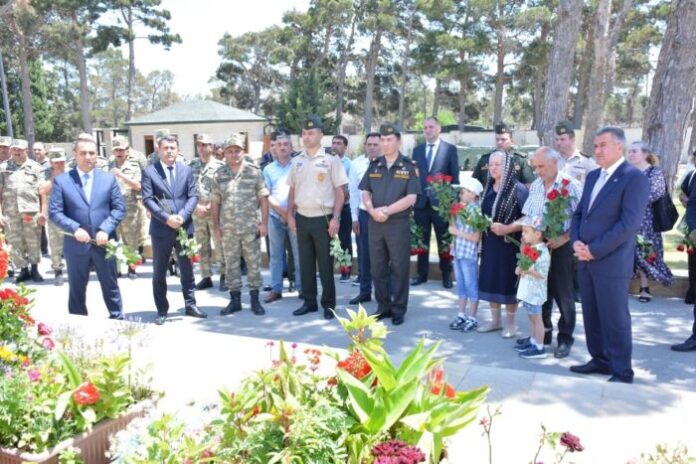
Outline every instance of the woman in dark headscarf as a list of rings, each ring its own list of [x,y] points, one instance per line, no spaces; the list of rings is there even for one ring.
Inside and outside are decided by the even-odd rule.
[[[503,338],[512,338],[516,331],[515,319],[517,307],[517,278],[515,271],[517,260],[516,255],[519,250],[518,246],[504,239],[506,235],[512,235],[519,241],[521,227],[513,223],[522,216],[521,211],[528,194],[527,188],[516,179],[511,155],[501,151],[496,151],[489,158],[489,176],[481,198],[482,212],[492,218],[493,223],[489,232],[483,235],[479,280],[479,298],[490,303],[492,319],[490,323],[479,328],[478,332],[487,332],[502,330]],[[501,320],[501,307],[503,303],[506,307],[506,320],[504,325]]]

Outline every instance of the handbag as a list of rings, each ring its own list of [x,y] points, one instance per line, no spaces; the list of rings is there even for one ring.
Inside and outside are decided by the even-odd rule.
[[[672,230],[679,216],[677,209],[673,202],[669,192],[666,190],[664,195],[652,203],[653,217],[653,228],[655,232],[666,232]],[[665,179],[665,187],[666,185],[666,177]]]

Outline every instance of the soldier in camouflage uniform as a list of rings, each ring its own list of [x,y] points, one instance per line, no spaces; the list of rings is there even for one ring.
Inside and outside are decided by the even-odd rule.
[[[46,180],[49,180],[51,176],[51,165],[46,156],[46,149],[44,143],[37,141],[32,145],[33,156],[29,157],[43,167]],[[47,226],[45,225],[41,227],[40,243],[42,256],[48,256],[48,240],[46,228]]]
[[[260,236],[267,235],[268,213],[268,192],[260,169],[255,165],[245,160],[243,148],[245,138],[240,134],[235,134],[224,143],[226,164],[215,172],[210,198],[215,234],[221,239],[227,268],[226,273],[231,299],[227,307],[221,311],[221,315],[227,315],[241,310],[241,288],[242,284],[240,260],[243,255],[248,267],[247,283],[250,290],[251,308],[255,315],[263,315],[265,312],[259,301],[259,289],[261,285],[260,267],[261,263]]]
[[[61,286],[64,282],[64,278],[63,274],[64,266],[62,258],[64,237],[63,231],[50,220],[47,225],[48,229],[48,239],[51,252],[51,265],[55,275],[54,285]],[[43,183],[40,188],[41,201],[47,205],[53,185],[53,179],[66,171],[66,154],[63,148],[51,148],[48,152],[48,159],[52,167],[51,178]]]
[[[14,140],[12,146],[12,159],[0,164],[0,194],[4,211],[0,211],[0,220],[7,231],[7,239],[11,247],[11,258],[15,266],[22,269],[15,279],[16,283],[32,280],[36,282],[42,282],[43,278],[37,269],[41,258],[40,247],[40,229],[46,222],[47,206],[44,202],[43,210],[40,204],[39,187],[45,179],[42,166],[28,158],[28,144],[26,140]]]
[[[193,159],[189,164],[193,172],[194,180],[196,182],[199,199],[193,217],[195,239],[200,246],[200,268],[202,279],[196,286],[196,290],[202,290],[212,287],[212,265],[214,258],[213,250],[211,246],[211,238],[214,242],[214,246],[220,257],[219,263],[220,275],[219,287],[220,291],[226,291],[227,287],[225,283],[225,264],[224,255],[221,250],[221,243],[215,236],[210,207],[210,195],[214,174],[221,167],[226,164],[212,157],[212,140],[208,134],[196,134],[196,149],[199,157]]]
[[[507,153],[511,155],[515,175],[520,182],[528,186],[536,179],[526,154],[518,152],[513,149],[512,131],[504,122],[496,125],[494,129],[495,135],[496,150],[482,156],[479,160],[471,176],[478,180],[485,186],[489,176],[488,171],[488,161],[492,153],[499,150]]]
[[[0,139],[0,162],[9,160],[10,156],[10,146],[12,143],[12,137],[2,136]]]
[[[129,250],[138,250],[142,229],[142,219],[139,196],[141,188],[141,176],[142,172],[138,163],[128,158],[128,141],[122,137],[115,137],[112,141],[112,148],[113,160],[110,164],[109,169],[116,179],[125,203],[126,214],[118,229],[119,238]],[[135,269],[128,267],[128,277],[132,279],[137,277]]]

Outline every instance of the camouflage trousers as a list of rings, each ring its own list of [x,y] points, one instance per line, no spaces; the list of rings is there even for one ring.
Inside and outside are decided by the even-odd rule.
[[[149,232],[150,218],[148,213],[142,202],[143,201],[138,201],[139,214],[141,219],[140,220],[141,230],[138,243],[138,246],[145,246],[150,239]]]
[[[118,227],[118,233],[121,240],[126,247],[133,252],[137,252],[141,240],[142,230],[142,212],[139,206],[139,203],[135,201],[127,201],[125,205],[126,207],[126,213],[124,218]]]
[[[48,237],[51,254],[51,266],[53,270],[63,270],[64,266],[62,258],[64,238],[63,230],[52,222],[48,221]]]
[[[202,278],[212,277],[212,266],[213,262],[218,261],[221,275],[225,273],[225,256],[222,250],[222,246],[215,237],[212,216],[209,215],[203,218],[199,217],[194,214],[193,218],[194,230],[194,237],[197,243],[201,246],[199,251],[200,259],[199,264]],[[211,247],[211,239],[213,242],[215,250]],[[215,258],[215,253],[217,256],[217,260]]]
[[[238,234],[223,230],[222,244],[226,263],[226,282],[230,291],[240,291],[242,286],[241,265],[241,258],[243,257],[247,265],[248,270],[247,277],[247,283],[250,290],[258,290],[261,286],[261,275],[260,271],[261,261],[260,238],[256,232],[243,234]]]
[[[41,257],[40,244],[41,228],[36,221],[37,213],[21,213],[14,211],[8,212],[6,216],[9,222],[7,229],[7,242],[12,247],[10,255],[13,263],[16,268],[22,268],[27,267],[31,264],[39,264]]]

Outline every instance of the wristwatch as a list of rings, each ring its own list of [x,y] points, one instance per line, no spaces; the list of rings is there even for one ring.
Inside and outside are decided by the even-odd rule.
[[[340,215],[334,215],[336,214],[332,215],[332,219],[337,220],[335,221],[340,222]]]

